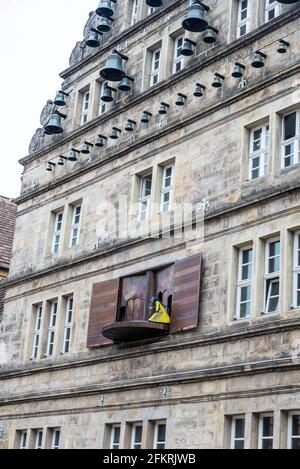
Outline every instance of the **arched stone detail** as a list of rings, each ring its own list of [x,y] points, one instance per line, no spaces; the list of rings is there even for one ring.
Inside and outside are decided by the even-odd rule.
[[[82,43],[84,42],[79,41],[74,48],[70,56],[69,63],[70,67],[71,66],[77,63],[82,59],[83,55],[83,48],[86,46]]]
[[[46,124],[47,125],[51,115],[52,115],[55,108],[53,101],[49,100],[48,100],[42,111],[40,118],[40,123],[44,128]]]
[[[44,144],[44,131],[42,128],[38,128],[35,133],[31,140],[29,147],[29,154],[32,154],[40,150]]]

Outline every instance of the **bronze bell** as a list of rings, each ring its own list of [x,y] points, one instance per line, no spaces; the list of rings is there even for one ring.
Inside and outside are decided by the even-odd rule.
[[[92,28],[89,35],[87,40],[86,41],[87,46],[94,48],[95,48],[99,47],[101,43],[100,41],[100,37],[102,34],[97,30],[93,28]]]
[[[146,4],[151,7],[159,7],[163,6],[163,0],[146,0]]]
[[[291,44],[281,38],[278,42],[278,46],[277,51],[278,53],[283,54],[287,52],[290,45]]]
[[[147,111],[143,111],[142,117],[141,120],[142,123],[147,124],[150,122],[150,117],[152,117],[152,113],[151,113]]]
[[[183,44],[181,51],[181,55],[184,56],[192,56],[194,53],[194,47],[196,46],[196,42],[193,41],[187,38],[185,38]]]
[[[100,75],[104,80],[116,82],[117,81],[122,81],[126,74],[123,68],[123,60],[128,60],[128,57],[120,53],[115,49],[112,54],[108,58],[105,65],[101,70]]]
[[[129,132],[133,132],[135,130],[136,122],[130,119],[128,119],[126,124],[125,127],[125,131]]]
[[[47,125],[45,127],[45,133],[48,135],[54,135],[63,133],[64,130],[62,126],[61,119],[65,119],[66,115],[59,112],[60,111],[55,110],[53,114],[51,116],[49,120]]]
[[[89,142],[85,141],[81,150],[81,153],[87,155],[89,155],[91,153],[91,149],[93,146],[93,144]]]
[[[101,97],[101,101],[105,102],[106,103],[110,103],[114,101],[114,99],[112,95],[112,92],[116,92],[117,90],[107,85],[103,88],[103,91]]]
[[[97,26],[97,30],[101,33],[105,33],[111,31],[113,22],[114,21],[113,18],[111,18],[101,17],[100,22]]]
[[[205,5],[201,2],[193,4],[189,7],[187,17],[183,21],[182,25],[184,29],[193,32],[200,32],[205,31],[208,27],[208,23],[205,18],[205,11],[209,11],[211,9]]]
[[[56,165],[56,164],[52,162],[48,162],[47,164],[46,171],[51,172],[52,172]]]
[[[105,146],[107,139],[108,138],[104,136],[100,134],[99,134],[97,139],[95,143],[95,146],[98,148],[103,148]]]
[[[166,115],[168,111],[169,106],[170,108],[169,104],[162,102],[161,101],[159,112],[158,110],[159,114],[164,115]]]
[[[186,103],[187,96],[181,93],[178,93],[177,96],[175,103],[175,105],[180,106],[184,106]]]
[[[132,78],[126,75],[122,80],[118,87],[119,90],[122,91],[127,92],[131,91],[132,87],[132,83],[134,82],[134,78]]]
[[[225,78],[224,76],[218,73],[215,73],[214,79],[212,85],[212,87],[217,88],[221,88],[223,84],[222,82]]]
[[[219,30],[210,26],[209,25],[207,29],[204,33],[203,38],[203,42],[207,44],[214,44],[217,40],[217,35],[219,32]]]
[[[100,0],[100,2],[98,8],[96,9],[96,13],[98,16],[105,17],[110,17],[114,15],[114,12],[113,3],[117,3],[116,2],[115,0]]]
[[[67,159],[65,156],[61,155],[59,156],[59,160],[57,164],[60,166],[64,166],[65,164],[65,162]]]
[[[62,107],[66,105],[66,97],[70,96],[69,95],[69,94],[61,90],[59,91],[58,91],[54,101],[54,104],[59,107]]]
[[[252,60],[252,66],[255,68],[261,68],[265,66],[264,59],[268,58],[267,57],[266,54],[263,53],[259,51],[256,51]]]
[[[68,160],[74,162],[78,161],[77,156],[80,153],[79,150],[72,148],[69,154]]]
[[[244,74],[245,69],[246,67],[242,64],[236,61],[234,69],[232,73],[232,77],[235,78],[242,78]]]
[[[196,83],[196,88],[194,94],[195,97],[203,97],[204,93],[204,91],[206,88],[205,86],[199,83]]]
[[[119,138],[119,134],[121,131],[122,130],[116,127],[113,127],[111,131],[110,138],[111,139],[115,140]]]

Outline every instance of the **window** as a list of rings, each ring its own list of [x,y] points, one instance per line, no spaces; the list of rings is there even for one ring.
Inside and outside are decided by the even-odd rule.
[[[69,353],[70,349],[71,333],[72,328],[73,308],[73,297],[68,297],[66,303],[65,321],[64,328],[63,349],[63,353]]]
[[[267,22],[275,18],[280,15],[281,11],[281,7],[279,3],[275,0],[265,0],[265,22]]]
[[[279,312],[279,302],[280,280],[280,239],[274,239],[267,241],[266,246],[265,284],[266,298],[266,305],[265,312],[268,313]]]
[[[52,440],[51,449],[60,449],[60,429],[58,428],[56,428],[52,430]]]
[[[238,3],[238,13],[237,32],[237,36],[238,38],[245,35],[246,34],[250,31],[250,1],[248,0],[239,0]]]
[[[120,449],[120,442],[121,430],[121,426],[119,425],[113,425],[111,428],[111,436],[110,449],[114,449],[115,450]]]
[[[138,19],[138,12],[139,0],[132,0],[132,8],[131,21],[131,25],[133,25],[137,23]]]
[[[152,7],[148,6],[148,8],[147,12],[148,16],[154,13],[155,11],[155,7]]]
[[[165,449],[166,445],[166,423],[164,422],[157,422],[155,423],[154,434],[154,449]]]
[[[143,428],[142,424],[134,424],[132,428],[132,434],[131,449],[141,449],[142,447],[142,436]]]
[[[35,449],[43,449],[43,431],[41,428],[40,430],[36,430],[35,447]]]
[[[161,210],[164,214],[165,213],[169,211],[171,206],[173,189],[173,184],[174,166],[166,166],[168,167],[164,167],[161,194]]]
[[[253,259],[253,247],[247,247],[239,250],[239,256],[238,276],[237,297],[237,306],[236,319],[242,319],[249,318],[251,311],[252,289],[252,281]]]
[[[150,82],[150,86],[153,86],[157,84],[160,80],[160,70],[161,54],[161,50],[160,48],[152,52],[151,74]]]
[[[291,414],[289,415],[288,428],[288,449],[300,449],[300,414]]]
[[[292,165],[300,162],[300,148],[299,144],[300,138],[300,111],[294,112],[284,116],[283,119],[283,128],[282,133],[283,137],[282,146],[282,167],[286,168]]]
[[[233,417],[232,419],[231,436],[231,449],[242,450],[244,449],[245,445],[245,418],[241,416],[237,417]]]
[[[88,91],[83,94],[82,107],[80,122],[83,126],[88,120],[89,102],[90,100],[90,92]]]
[[[48,332],[47,349],[46,356],[51,357],[53,354],[54,346],[55,332],[57,317],[57,311],[58,305],[57,301],[52,301],[54,302],[51,302],[50,312],[50,316]]]
[[[32,359],[34,360],[38,358],[40,342],[41,330],[42,321],[43,309],[42,305],[39,305],[35,307],[35,313],[34,311],[35,317],[35,328],[33,342]]]
[[[20,432],[20,449],[23,450],[28,448],[28,438],[28,434],[27,430],[24,430]]]
[[[73,207],[72,221],[71,232],[70,243],[70,247],[74,247],[78,245],[79,236],[79,232],[81,215],[81,205],[77,205]]]
[[[59,251],[61,238],[62,231],[63,217],[63,213],[62,211],[55,214],[55,223],[53,240],[52,249],[52,253],[56,253]]]
[[[140,212],[139,217],[140,221],[142,221],[148,218],[151,193],[152,189],[152,173],[141,178],[141,182],[140,203]]]
[[[106,82],[102,82],[101,84],[100,82],[100,91],[99,100],[98,115],[100,115],[104,114],[107,110],[107,105],[103,100],[102,102],[101,97],[103,93],[105,86],[107,86],[107,84]]]
[[[259,421],[259,449],[268,450],[272,450],[273,448],[273,442],[274,424],[274,420],[273,415],[261,415]]]
[[[174,49],[173,68],[173,73],[177,73],[179,71],[183,68],[183,57],[181,54],[181,49],[182,51],[184,37],[182,36],[178,37],[174,40]]]
[[[249,155],[250,169],[250,181],[261,177],[267,176],[268,172],[269,150],[269,125],[265,125],[263,126],[252,130],[250,136],[250,151]]]
[[[293,287],[294,294],[294,298],[293,303],[294,307],[300,307],[300,232],[296,232],[294,236],[294,289]]]

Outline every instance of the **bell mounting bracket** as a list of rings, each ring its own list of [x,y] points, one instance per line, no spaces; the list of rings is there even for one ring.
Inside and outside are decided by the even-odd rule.
[[[137,122],[131,119],[126,120],[129,121],[127,122],[135,125],[137,124]]]
[[[99,134],[98,137],[103,139],[107,140],[107,137],[101,134]]]
[[[71,148],[71,152],[74,152],[79,154],[80,152],[80,151],[74,148]]]
[[[121,132],[121,129],[116,127],[112,127],[112,131],[113,130],[120,132]]]
[[[290,43],[284,40],[285,39],[280,39],[278,42],[288,47],[290,46]]]
[[[62,90],[59,90],[58,93],[60,93],[64,95],[65,96],[69,97],[70,95],[70,93],[68,93]]]
[[[125,79],[125,78],[131,81],[132,82],[136,81],[134,80],[136,79],[127,75],[125,75],[123,79]]]
[[[107,89],[114,92],[116,92],[118,91],[114,88],[108,85],[105,85],[105,89]]]
[[[159,103],[162,105],[160,106],[164,106],[169,108],[170,106],[170,105],[164,102]]]
[[[94,28],[91,28],[91,31],[96,33],[101,36],[104,34],[100,31]]]
[[[90,142],[86,141],[84,141],[84,144],[92,147],[94,146],[94,144]]]
[[[266,59],[267,57],[267,55],[259,50],[258,50],[254,52],[256,53],[254,54],[258,54],[262,57]]]
[[[185,99],[187,99],[187,96],[181,93],[177,93],[177,96],[181,97]]]
[[[66,119],[67,115],[62,113],[56,109],[57,110],[54,110],[53,114],[55,114],[59,116],[64,119]]]
[[[63,155],[59,155],[59,159],[60,158],[64,160],[67,160],[68,158]]]
[[[245,70],[246,68],[246,66],[238,62],[236,62],[233,64]]]
[[[209,7],[201,1],[199,0],[192,0],[191,3],[191,5],[199,5],[203,7],[206,12],[209,12],[210,11],[210,7]]]
[[[200,83],[196,83],[196,86],[199,87],[204,90],[206,89],[206,87]]]
[[[119,51],[116,49],[114,49],[113,52],[114,53],[120,56],[123,60],[128,61],[129,59],[129,57],[123,54]]]
[[[217,35],[219,33],[219,29],[216,28],[212,26],[208,26],[207,29],[207,30],[211,30],[215,32]]]
[[[148,111],[143,111],[143,113],[151,117],[153,114]]]
[[[184,40],[185,41],[194,46],[198,45],[197,44],[196,42],[190,39],[185,37]]]
[[[49,163],[48,161],[48,165],[55,167],[56,165],[56,163],[50,161]]]
[[[225,80],[225,76],[216,72],[215,75],[217,77],[223,80]]]

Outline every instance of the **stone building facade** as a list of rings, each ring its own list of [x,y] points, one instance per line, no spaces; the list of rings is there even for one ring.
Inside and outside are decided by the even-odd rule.
[[[299,194],[300,132],[300,2],[286,5],[266,0],[208,0],[205,15],[217,42],[202,42],[207,32],[188,32],[182,26],[191,2],[166,0],[160,8],[148,8],[145,1],[117,1],[112,30],[101,37],[102,45],[96,50],[87,45],[92,27],[98,26],[99,16],[92,12],[84,30],[84,38],[72,51],[69,68],[61,74],[66,95],[64,134],[48,136],[44,131],[56,106],[49,100],[41,114],[41,125],[31,141],[29,155],[20,161],[24,168],[22,191],[18,203],[16,231],[2,323],[1,349],[0,442],[3,448],[213,448],[300,448],[300,198]],[[121,65],[133,79],[131,92],[112,91],[114,102],[107,104],[100,100],[105,84],[99,74],[114,48],[129,57]],[[149,298],[157,294],[171,315],[171,328],[149,324]],[[183,230],[173,207],[184,207],[189,214]],[[192,40],[192,56],[182,57],[183,37]],[[72,152],[83,149],[84,142],[92,143],[88,154]],[[105,147],[94,146],[100,134]],[[140,122],[145,110],[150,122]],[[129,119],[135,131],[126,131]],[[108,83],[117,90],[119,83]]]
[[[5,197],[0,196],[0,319],[3,312],[3,307],[5,292],[5,288],[4,281],[8,276],[11,257],[12,248],[15,225],[16,213],[16,205],[10,200]]]

